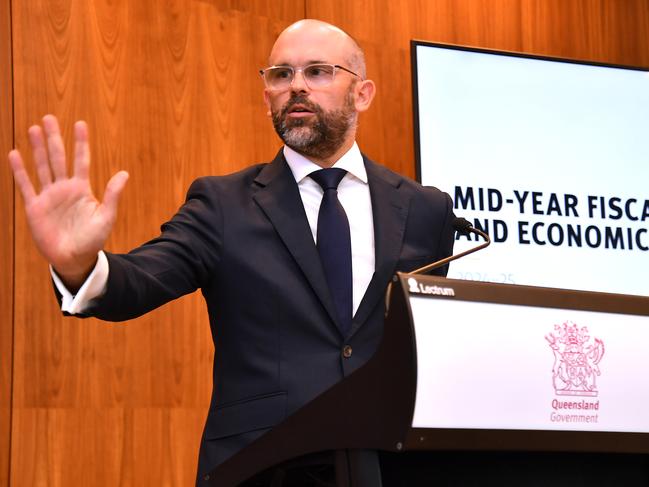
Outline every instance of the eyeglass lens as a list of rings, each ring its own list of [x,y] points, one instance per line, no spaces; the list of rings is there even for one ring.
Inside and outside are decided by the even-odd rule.
[[[314,64],[297,69],[290,67],[275,67],[264,70],[264,77],[268,86],[276,89],[285,88],[291,85],[295,75],[295,71],[301,71],[308,86],[313,87],[321,87],[332,83],[334,78],[335,68],[333,65],[321,64]]]

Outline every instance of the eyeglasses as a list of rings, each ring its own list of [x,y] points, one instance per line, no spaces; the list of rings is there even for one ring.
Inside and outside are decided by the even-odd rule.
[[[296,72],[301,72],[307,86],[311,89],[323,88],[333,83],[335,76],[337,70],[342,70],[355,76],[361,78],[358,74],[340,65],[326,64],[311,64],[300,68],[295,68],[291,66],[272,66],[259,71],[264,80],[266,87],[271,90],[283,90],[290,87],[295,77]]]

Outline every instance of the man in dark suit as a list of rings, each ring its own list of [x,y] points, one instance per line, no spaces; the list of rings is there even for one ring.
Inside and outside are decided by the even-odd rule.
[[[88,183],[88,141],[85,123],[75,124],[75,177],[67,178],[64,151],[56,119],[49,115],[42,120],[49,147],[39,126],[30,127],[30,138],[43,191],[36,195],[17,151],[9,153],[16,181],[23,195],[30,227],[38,247],[52,265],[53,275],[65,312],[111,320],[129,320],[180,296],[200,288],[206,300],[216,350],[213,394],[202,442],[198,469],[199,477],[366,362],[377,347],[382,332],[385,287],[396,270],[408,271],[452,253],[452,205],[449,196],[433,188],[425,188],[371,161],[361,154],[355,142],[357,116],[371,106],[375,84],[365,78],[364,55],[354,40],[338,28],[319,21],[307,20],[291,25],[279,37],[271,53],[269,67],[261,72],[266,86],[264,95],[277,132],[286,145],[270,163],[257,165],[230,176],[201,178],[192,184],[185,203],[171,220],[163,225],[160,236],[123,256],[102,251],[115,217],[117,201],[129,175],[121,171],[110,179],[101,205],[93,196]],[[344,231],[324,226],[325,198],[342,217]],[[323,168],[339,174],[333,188],[316,174]],[[333,239],[334,263],[323,247]]]

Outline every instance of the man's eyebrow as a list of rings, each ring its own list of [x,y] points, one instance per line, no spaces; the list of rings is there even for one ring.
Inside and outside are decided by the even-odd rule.
[[[314,64],[333,64],[328,61],[324,60],[314,59],[316,60],[309,60],[302,66],[306,66]],[[294,66],[290,63],[286,62],[281,62],[283,63],[279,63],[273,64],[273,66],[282,67],[292,67]]]

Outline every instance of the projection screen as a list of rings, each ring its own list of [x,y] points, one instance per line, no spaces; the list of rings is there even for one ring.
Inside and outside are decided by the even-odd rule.
[[[438,187],[453,196],[456,215],[464,217],[490,234],[494,243],[484,251],[452,263],[448,277],[475,280],[649,296],[649,70],[483,50],[413,41],[411,47],[413,74],[415,145],[418,178],[422,184]],[[476,244],[475,240],[460,236],[456,242],[456,253]]]

